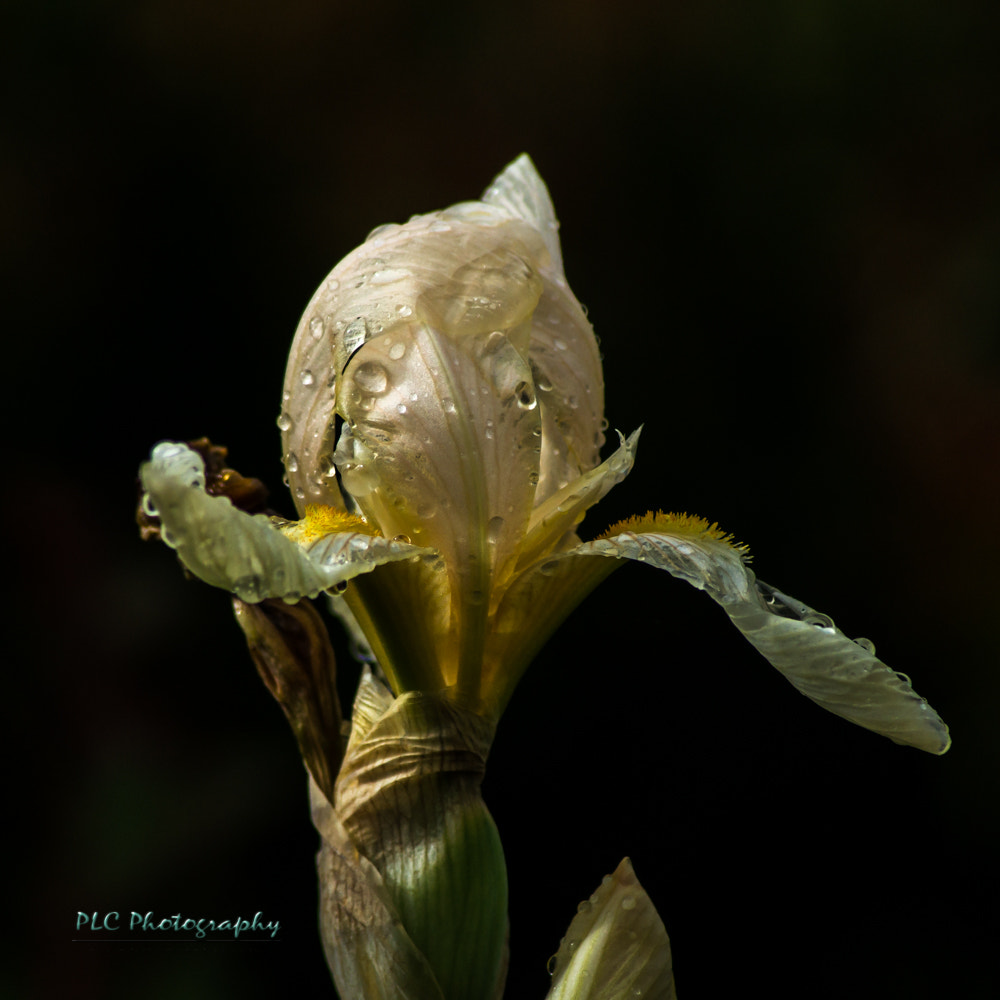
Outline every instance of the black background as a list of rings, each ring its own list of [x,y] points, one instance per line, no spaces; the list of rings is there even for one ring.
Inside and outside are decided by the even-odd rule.
[[[511,890],[511,997],[544,997],[547,963],[579,902],[628,854],[670,931],[681,997],[969,998],[997,995],[997,515],[1000,488],[1000,72],[996,4],[890,0],[715,2],[382,3],[23,0],[5,7],[0,195],[8,430],[2,516],[8,539],[5,639],[8,824],[20,845],[7,853],[5,996],[74,998],[332,996],[317,938],[314,851],[304,772],[281,714],[255,676],[223,593],[184,579],[168,549],[140,544],[132,519],[136,469],[155,441],[208,435],[228,446],[235,467],[268,480],[283,507],[277,416],[286,352],[301,311],[325,273],[375,226],[476,196],[518,152],[530,152],[554,194],[569,279],[602,338],[611,426],[645,429],[635,470],[586,520],[584,537],[648,507],[700,512],[751,544],[760,576],[831,615],[849,635],[867,635],[950,722],[956,746],[939,760],[853,728],[801,699],[696,591],[642,566],[622,568],[577,611],[529,670],[502,723],[484,789],[507,849]],[[222,918],[261,911],[284,928],[273,943],[74,944],[78,910]],[[345,700],[357,674],[338,635]]]

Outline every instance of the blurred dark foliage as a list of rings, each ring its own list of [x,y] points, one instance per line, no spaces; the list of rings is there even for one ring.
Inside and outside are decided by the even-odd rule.
[[[930,4],[885,0],[731,3],[400,3],[23,0],[5,5],[0,42],[0,244],[11,440],[3,494],[11,592],[5,645],[8,823],[20,841],[7,866],[12,924],[0,994],[36,998],[332,996],[319,944],[305,773],[281,713],[255,675],[226,595],[184,578],[169,549],[140,543],[132,514],[137,466],[157,440],[211,436],[245,475],[263,478],[284,514],[277,418],[285,355],[300,313],[322,276],[374,226],[476,196],[515,154],[529,151],[550,185],[561,220],[568,276],[603,341],[611,426],[646,426],[635,472],[585,522],[584,535],[649,506],[700,512],[751,544],[758,574],[871,639],[951,723],[955,748],[938,760],[855,730],[806,703],[749,648],[707,598],[643,567],[622,568],[569,621],[530,670],[502,724],[484,789],[505,841],[511,873],[511,997],[544,997],[547,963],[579,902],[628,854],[671,931],[678,987],[686,1000],[764,991],[773,998],[992,996],[998,920],[996,514],[1000,503],[1000,8],[991,0]],[[73,944],[78,910],[226,918],[261,911],[284,926],[274,943]],[[343,701],[349,706],[357,669],[338,636]]]

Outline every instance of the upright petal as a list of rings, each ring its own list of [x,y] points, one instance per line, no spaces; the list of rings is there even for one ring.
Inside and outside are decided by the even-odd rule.
[[[558,224],[548,191],[530,158],[523,154],[501,173],[485,193],[482,200],[526,221],[542,235],[549,255],[537,264],[545,286],[532,320],[530,358],[542,415],[542,448],[537,500],[542,501],[597,464],[604,438],[604,399],[601,361],[594,332],[578,300],[569,289],[564,272],[558,236]]]

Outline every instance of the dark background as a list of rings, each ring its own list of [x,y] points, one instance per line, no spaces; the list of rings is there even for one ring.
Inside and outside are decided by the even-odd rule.
[[[513,156],[528,150],[549,184],[561,219],[567,274],[602,338],[611,426],[646,426],[635,471],[584,523],[586,538],[624,515],[657,507],[703,513],[752,545],[759,575],[832,616],[849,635],[867,635],[951,724],[956,746],[940,760],[853,728],[804,701],[746,644],[707,597],[641,566],[622,568],[574,615],[527,674],[502,723],[484,790],[505,842],[511,878],[511,997],[543,998],[547,964],[580,901],[628,854],[672,935],[677,983],[683,1000],[766,992],[770,998],[995,997],[998,930],[997,558],[1000,487],[1000,36],[994,0],[930,4],[891,0],[703,2],[384,3],[24,0],[4,6],[0,208],[8,411],[3,517],[11,592],[5,601],[7,823],[21,844],[9,852],[3,995],[48,998],[331,996],[316,929],[315,835],[308,818],[305,775],[284,720],[255,675],[223,594],[184,579],[170,551],[140,543],[132,520],[137,466],[157,440],[205,435],[228,445],[234,466],[270,481],[284,509],[277,418],[286,352],[301,311],[326,272],[376,225],[476,196]],[[274,943],[73,944],[79,910],[279,919],[284,930]],[[338,635],[345,699],[357,674]]]

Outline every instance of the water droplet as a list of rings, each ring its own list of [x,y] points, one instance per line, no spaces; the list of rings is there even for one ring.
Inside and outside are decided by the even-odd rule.
[[[389,349],[388,354],[389,358],[393,360],[399,360],[404,356],[406,349],[406,345],[401,342],[394,343]]]
[[[491,356],[504,347],[507,342],[507,338],[503,331],[498,330],[494,330],[487,335],[480,352],[480,357],[485,358]]]
[[[559,351],[563,351],[567,350],[567,346],[566,342],[560,339],[555,339],[553,343],[554,348]]]
[[[487,530],[487,539],[489,544],[496,545],[498,542],[504,526],[504,518],[500,516],[495,516],[488,521]]]
[[[293,452],[289,452],[285,459],[285,465],[288,472],[292,474],[298,472],[299,466],[298,460],[296,454]]]
[[[365,392],[375,395],[383,394],[387,390],[389,383],[388,373],[382,365],[376,362],[369,361],[360,365],[354,373],[355,384]]]
[[[446,397],[442,401],[442,407],[445,413],[456,413],[456,406],[454,400]]]
[[[335,595],[342,595],[346,590],[349,583],[345,580],[341,580],[334,584],[328,591]]]
[[[329,291],[334,291],[338,290],[340,286],[340,282],[335,278],[330,277],[327,281],[326,286]]]
[[[396,311],[400,317],[407,317],[411,315],[413,311],[409,305],[404,304],[400,304],[396,306]]]
[[[553,976],[556,970],[557,964],[557,955],[553,954],[548,960],[546,967],[547,972],[551,976]]]
[[[534,486],[537,486],[539,479],[539,474],[536,472],[530,472],[528,478],[529,483]]]
[[[317,315],[310,320],[309,327],[311,333],[314,338],[318,340],[322,337],[324,330],[324,324],[322,318]]]
[[[549,576],[553,574],[556,570],[558,568],[559,560],[552,559],[542,564],[539,568],[539,572],[543,575]]]
[[[514,391],[517,399],[518,406],[523,409],[528,410],[534,409],[537,404],[537,400],[533,388],[529,383],[522,381],[517,384]]]
[[[589,899],[583,901],[578,904],[577,911],[578,913],[583,914],[589,912],[592,908],[592,904]]]
[[[145,514],[150,517],[158,517],[158,511],[150,495],[148,493],[143,495],[142,500],[142,509]]]
[[[852,640],[858,645],[864,649],[869,653],[873,655],[875,654],[875,645],[871,640],[863,637],[859,637]]]
[[[636,899],[632,896],[625,896],[621,902],[622,909],[628,911],[634,909],[636,905]]]
[[[404,544],[410,544],[411,540],[410,536],[404,533],[401,533],[394,536],[391,541]]]
[[[263,595],[263,588],[261,578],[255,574],[251,574],[241,578],[235,582],[233,587],[234,591],[239,598],[248,603],[255,603],[261,600]]]
[[[385,285],[395,283],[410,277],[410,271],[402,268],[383,268],[374,272],[371,276],[371,284],[376,285]]]
[[[494,423],[491,419],[487,419],[485,423],[484,436],[486,440],[494,440]]]
[[[819,612],[809,611],[811,612],[803,616],[802,621],[808,624],[823,630],[833,630],[833,620],[828,616]]]
[[[287,431],[291,429],[293,422],[289,414],[284,410],[277,419],[276,423],[280,430]]]
[[[401,415],[407,413],[407,408],[405,404],[399,403],[396,407],[397,412]]]
[[[303,386],[309,386],[313,385],[315,380],[313,374],[310,369],[306,369],[301,372],[300,381]]]

